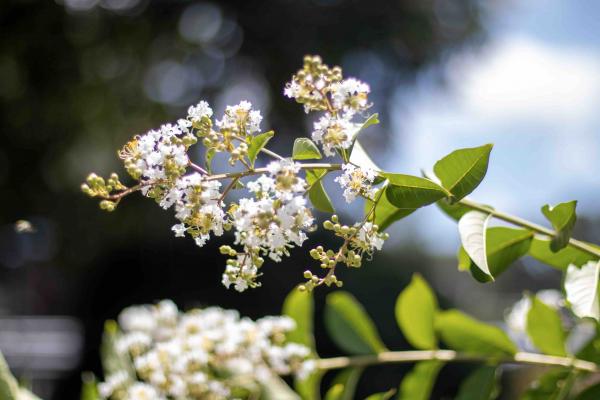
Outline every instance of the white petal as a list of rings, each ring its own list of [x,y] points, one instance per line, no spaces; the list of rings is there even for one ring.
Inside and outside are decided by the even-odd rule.
[[[573,312],[579,317],[590,317],[600,321],[600,312],[598,294],[598,286],[600,267],[600,261],[590,261],[579,268],[573,264],[568,267],[564,283],[567,300],[571,305]]]

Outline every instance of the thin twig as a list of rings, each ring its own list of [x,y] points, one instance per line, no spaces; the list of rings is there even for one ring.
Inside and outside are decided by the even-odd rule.
[[[557,235],[555,231],[513,215],[493,209],[482,204],[466,199],[461,199],[459,203],[469,208],[489,214],[499,219],[528,229],[548,237],[553,238]],[[569,243],[572,247],[576,248],[596,257],[600,258],[600,250],[586,243],[576,239],[570,238]]]
[[[239,180],[241,178],[237,177],[231,180],[231,181],[223,192],[219,199],[218,203],[220,204],[225,198],[226,196],[229,192],[236,184]]]
[[[199,172],[205,175],[209,175],[208,171],[196,164],[190,161],[189,164],[190,167],[198,172]]]
[[[240,178],[248,176],[260,174],[268,172],[268,168],[264,167],[239,172],[235,172],[218,174],[211,175],[206,177],[205,180],[219,180],[231,178]],[[305,170],[310,169],[324,169],[332,171],[341,169],[341,164],[321,163],[308,163],[304,164],[300,164],[299,168]]]
[[[513,356],[487,356],[462,353],[451,350],[425,350],[421,351],[406,351],[384,352],[374,355],[368,355],[348,357],[338,357],[320,359],[316,360],[317,369],[324,370],[340,369],[348,367],[360,366],[364,367],[374,365],[398,363],[410,363],[420,361],[434,360],[446,362],[492,362],[502,364],[520,364],[546,366],[556,366],[572,368],[576,370],[596,373],[600,371],[599,366],[592,362],[584,360],[565,357],[561,357],[525,352],[518,352]]]

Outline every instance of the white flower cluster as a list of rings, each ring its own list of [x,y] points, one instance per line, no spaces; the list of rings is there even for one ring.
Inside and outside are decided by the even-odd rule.
[[[117,342],[117,351],[130,355],[137,380],[125,371],[116,372],[99,385],[101,398],[114,400],[163,399],[187,400],[196,399],[226,399],[234,397],[245,397],[239,393],[250,394],[261,383],[266,383],[275,375],[295,374],[303,378],[316,367],[307,347],[294,343],[286,343],[285,334],[296,327],[294,321],[287,317],[266,317],[256,321],[240,317],[237,311],[213,307],[180,313],[173,302],[166,300],[152,306],[146,305],[127,308],[119,315],[119,325],[122,332]]]
[[[375,250],[381,250],[384,243],[387,238],[387,234],[378,232],[378,230],[374,224],[370,222],[366,222],[361,225],[357,223],[355,226],[360,228],[354,238],[352,238],[351,245],[354,249],[371,255]]]
[[[257,285],[255,281],[262,259],[259,255],[265,255],[277,262],[281,261],[283,255],[289,256],[289,249],[303,244],[307,237],[306,231],[313,226],[314,219],[309,209],[304,194],[306,187],[305,180],[297,176],[300,166],[288,159],[271,162],[267,167],[268,173],[247,184],[248,189],[254,194],[256,198],[243,198],[230,212],[231,222],[235,231],[235,244],[243,245],[243,253],[227,251],[237,258],[229,261],[223,277],[223,284],[227,287],[233,284],[236,290],[241,291]]]
[[[317,143],[322,144],[325,155],[330,156],[335,155],[335,149],[348,149],[352,144],[353,140],[360,128],[362,124],[352,122],[348,114],[337,115],[329,113],[325,113],[319,120],[314,123],[314,130],[312,133],[312,139]]]
[[[376,190],[372,185],[377,175],[373,169],[364,167],[358,167],[352,164],[343,164],[342,166],[343,174],[335,178],[335,182],[339,183],[344,191],[343,194],[346,202],[350,203],[354,201],[357,195],[363,196],[373,200]]]
[[[304,105],[306,112],[313,111],[325,111],[324,115],[315,123],[311,138],[316,142],[322,144],[324,153],[329,156],[335,155],[335,149],[349,149],[362,123],[353,121],[354,115],[369,108],[368,97],[370,90],[369,86],[365,83],[353,78],[343,80],[340,67],[330,68],[322,63],[321,58],[307,56],[304,61],[304,66],[285,87],[284,94],[289,97]]]
[[[166,210],[175,204],[176,218],[182,222],[171,227],[177,237],[183,237],[187,231],[195,239],[197,246],[203,246],[210,237],[210,232],[217,236],[221,236],[224,231],[223,225],[226,220],[220,190],[221,182],[204,180],[200,174],[194,173],[177,179],[174,186],[170,188],[159,204]]]
[[[260,111],[256,110],[252,110],[252,104],[247,101],[241,101],[238,105],[232,106],[227,106],[224,115],[221,120],[216,120],[216,126],[222,130],[227,130],[243,136],[253,134],[259,132],[262,119]]]
[[[213,114],[213,111],[209,104],[205,101],[200,101],[197,105],[193,105],[188,108],[188,120],[195,126],[199,126],[205,118],[211,118]]]
[[[155,200],[164,210],[173,209],[178,222],[171,227],[176,237],[191,236],[198,246],[204,246],[211,236],[222,236],[225,231],[233,230],[236,249],[222,245],[219,251],[229,257],[222,279],[224,286],[240,291],[259,286],[259,270],[267,257],[277,262],[290,255],[290,249],[303,244],[315,221],[307,203],[306,195],[309,188],[305,179],[297,175],[303,167],[290,159],[284,159],[264,147],[270,135],[258,136],[263,116],[247,100],[226,108],[221,118],[216,118],[210,105],[204,100],[188,108],[187,117],[135,137],[125,145],[119,153],[128,172],[139,184],[129,187],[123,185],[115,173],[108,180],[91,173],[81,190],[92,197],[101,197],[100,208],[113,212],[124,196],[139,190],[144,195]],[[369,86],[355,78],[343,79],[340,67],[329,68],[317,56],[306,56],[303,67],[286,86],[285,95],[304,105],[306,111],[318,111],[324,114],[315,123],[312,138],[321,145],[325,154],[330,155],[340,152],[344,162],[342,175],[335,179],[343,189],[346,201],[350,203],[358,196],[374,199],[376,171],[349,164],[349,152],[356,134],[363,124],[352,120],[371,106],[368,102]],[[336,231],[336,235],[344,239],[344,244],[338,252],[317,255],[325,267],[333,269],[339,261],[351,266],[360,266],[363,253],[371,254],[382,245],[385,236],[370,224],[355,224]],[[211,161],[216,153],[226,153],[232,166],[238,164],[245,169],[216,174],[212,174]],[[205,166],[198,165],[189,158],[188,151],[199,139],[203,145]],[[261,151],[278,159],[264,168],[254,168],[257,155]],[[234,202],[227,201],[226,194],[245,187],[251,195]],[[325,165],[325,171],[337,169],[337,164]],[[333,273],[328,273],[330,284],[335,283]],[[224,190],[220,181],[228,181]]]
[[[162,125],[159,130],[152,130],[142,135],[137,136],[124,147],[119,153],[124,162],[126,168],[131,175],[137,179],[143,178],[153,180],[162,180],[183,175],[189,162],[187,151],[189,146],[197,141],[195,137],[190,130],[191,122],[181,118],[176,125],[168,124]]]

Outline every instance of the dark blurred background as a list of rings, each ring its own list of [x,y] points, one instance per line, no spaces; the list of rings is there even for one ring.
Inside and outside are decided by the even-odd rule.
[[[219,116],[227,105],[248,99],[264,112],[263,128],[275,128],[274,149],[289,154],[294,137],[309,135],[310,127],[300,106],[282,97],[283,85],[300,66],[304,54],[320,54],[328,64],[341,64],[347,76],[355,76],[370,83],[374,109],[383,121],[364,135],[364,144],[386,168],[414,167],[401,161],[420,158],[410,148],[417,113],[410,105],[423,103],[423,89],[437,101],[440,114],[447,108],[439,103],[453,88],[464,67],[454,61],[460,56],[478,65],[503,23],[519,10],[518,2],[462,0],[278,0],[269,2],[160,0],[4,0],[0,6],[0,347],[16,374],[31,383],[35,392],[47,399],[77,399],[82,369],[101,374],[98,348],[104,320],[115,317],[124,306],[172,297],[182,308],[204,303],[235,309],[253,318],[278,313],[284,296],[300,281],[302,272],[311,264],[304,251],[312,244],[330,242],[329,236],[315,233],[308,244],[280,264],[267,263],[262,288],[239,294],[219,284],[225,260],[216,249],[231,238],[213,239],[204,249],[172,235],[173,216],[138,195],[127,199],[110,215],[80,193],[79,186],[90,170],[105,176],[113,170],[123,174],[115,152],[133,135],[185,115],[188,105],[206,98]],[[529,260],[506,273],[493,285],[481,285],[456,270],[453,252],[457,245],[454,225],[435,209],[422,217],[412,216],[395,227],[387,249],[359,271],[342,271],[345,288],[361,300],[378,324],[385,342],[392,349],[408,348],[392,317],[395,298],[416,270],[425,275],[438,292],[444,306],[459,306],[483,319],[498,320],[523,289],[557,287],[561,274]],[[409,366],[371,368],[360,381],[359,397],[396,386]],[[445,367],[435,388],[435,398],[451,398],[469,366]],[[322,357],[341,354],[324,334],[320,315],[327,289],[317,291],[317,344]],[[421,166],[453,149],[419,132],[432,149]],[[599,240],[598,228],[584,217],[577,227],[582,239]],[[509,372],[504,398],[512,398],[520,384],[517,374]],[[14,222],[23,219],[32,223],[33,232],[17,233]],[[482,200],[500,207],[513,205],[493,196]],[[484,135],[466,140],[473,145],[495,140]],[[427,233],[438,239],[440,230],[446,239],[431,242]],[[342,210],[351,218],[360,208]],[[524,143],[521,152],[532,151],[532,143]],[[585,194],[598,195],[598,190],[585,187]],[[493,159],[490,170],[504,168]],[[514,158],[526,169],[528,160]],[[436,120],[436,111],[422,117]]]

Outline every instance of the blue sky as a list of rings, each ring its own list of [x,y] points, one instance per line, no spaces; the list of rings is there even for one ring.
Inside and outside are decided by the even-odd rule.
[[[539,212],[540,206],[575,199],[579,200],[578,211],[583,214],[597,215],[600,209],[597,205],[600,197],[600,82],[600,23],[600,2],[584,1],[530,0],[508,2],[490,12],[486,23],[490,36],[483,46],[452,55],[428,71],[423,72],[413,87],[400,89],[389,113],[398,117],[392,124],[392,131],[403,133],[394,140],[394,155],[384,167],[391,170],[417,174],[422,167],[430,168],[437,159],[457,148],[495,143],[487,177],[472,197],[507,211],[541,222],[543,218]],[[447,254],[455,252],[458,241],[455,225],[430,206],[404,221],[421,233],[420,237],[432,250]],[[448,86],[443,88],[433,81],[434,69],[447,77]],[[400,233],[407,228],[401,224],[394,229]]]

